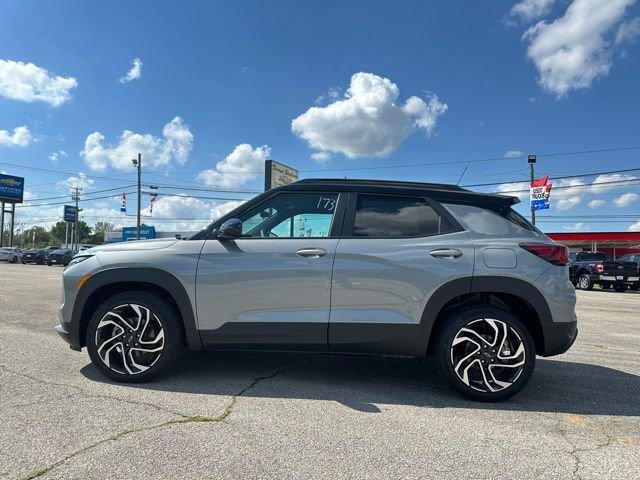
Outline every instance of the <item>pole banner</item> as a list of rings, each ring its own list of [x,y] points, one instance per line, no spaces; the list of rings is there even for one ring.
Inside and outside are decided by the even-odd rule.
[[[530,188],[530,197],[531,209],[535,211],[545,209],[549,209],[550,203],[550,193],[553,185],[548,181],[550,177],[546,176],[531,182]]]
[[[121,212],[126,213],[126,195],[124,191],[121,196],[121,205],[120,210]]]

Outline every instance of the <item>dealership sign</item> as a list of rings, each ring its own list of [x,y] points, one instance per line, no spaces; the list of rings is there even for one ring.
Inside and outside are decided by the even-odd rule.
[[[78,209],[74,206],[69,205],[65,205],[64,208],[64,216],[63,214],[64,221],[71,222],[76,222],[78,219]]]
[[[17,203],[23,203],[24,185],[24,178],[4,174],[0,174],[0,202]]]
[[[137,240],[137,227],[124,227],[122,230],[122,241]],[[154,239],[156,235],[155,227],[151,226],[140,226],[140,239]]]
[[[550,195],[552,184],[548,181],[550,177],[546,176],[542,178],[531,182],[530,191],[530,196],[531,208],[533,211],[538,210],[548,209],[550,204]]]
[[[265,191],[281,186],[290,184],[298,181],[298,171],[285,165],[272,160],[266,160],[265,165]]]

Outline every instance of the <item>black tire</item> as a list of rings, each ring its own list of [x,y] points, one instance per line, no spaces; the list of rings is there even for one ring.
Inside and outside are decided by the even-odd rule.
[[[600,288],[603,289],[607,289],[611,288],[611,283],[605,282],[601,282],[600,284]]]
[[[640,290],[640,283],[635,283],[629,286],[629,287],[631,290],[636,291]]]
[[[11,262],[11,263],[16,264],[18,263],[18,258],[16,257],[14,257]]]
[[[106,376],[119,382],[128,383],[139,383],[149,381],[158,375],[170,365],[182,349],[183,342],[183,331],[180,324],[181,320],[179,315],[171,305],[161,298],[151,293],[140,291],[133,291],[114,295],[104,302],[95,310],[87,327],[86,342],[88,352],[94,365]],[[149,366],[147,370],[135,373],[121,372],[109,367],[100,357],[96,343],[96,332],[101,320],[112,310],[120,306],[130,306],[131,304],[140,306],[149,309],[161,326],[164,337],[160,353],[156,361]],[[118,341],[120,348],[127,349],[131,344],[126,347],[124,341]],[[125,358],[125,352],[121,355]],[[120,335],[116,334],[113,338]]]
[[[594,285],[588,274],[583,274],[579,276],[578,281],[578,287],[583,290],[592,290]]]
[[[628,287],[627,286],[626,284],[614,284],[613,289],[617,292],[622,293],[626,291]]]
[[[444,319],[444,325],[439,333],[436,352],[441,373],[450,386],[459,393],[468,398],[477,401],[492,402],[504,400],[518,393],[528,382],[534,369],[536,352],[534,342],[531,335],[525,326],[512,314],[499,308],[486,306],[474,306],[460,309],[453,312]],[[513,331],[518,336],[524,350],[523,365],[508,375],[514,375],[513,381],[505,382],[511,384],[497,391],[483,391],[468,384],[456,373],[454,362],[460,363],[456,357],[454,360],[454,340],[463,327],[468,327],[472,323],[476,325],[484,319],[496,320],[505,324],[512,338],[518,338],[513,336]],[[475,362],[475,368],[479,371],[482,354],[482,348],[481,353],[477,360],[474,356],[470,365]],[[512,369],[502,369],[506,373]],[[488,364],[487,369],[490,373],[490,368]],[[475,383],[471,379],[468,383]],[[497,336],[494,341],[498,341]]]

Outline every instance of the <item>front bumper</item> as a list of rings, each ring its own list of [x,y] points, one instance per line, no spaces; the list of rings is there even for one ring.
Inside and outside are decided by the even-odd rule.
[[[80,346],[75,344],[73,341],[69,332],[67,332],[62,324],[60,324],[53,328],[69,345],[71,349],[77,351],[81,351],[81,350]]]

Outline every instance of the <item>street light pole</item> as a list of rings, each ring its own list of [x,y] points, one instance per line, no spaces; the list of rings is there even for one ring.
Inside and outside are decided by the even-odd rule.
[[[136,236],[137,240],[140,240],[141,215],[141,153],[138,153],[138,158],[131,161],[137,168],[137,234]]]
[[[530,168],[530,188],[533,184],[535,178],[534,167],[535,164],[537,159],[536,155],[533,154],[528,156],[528,161]],[[535,225],[536,221],[535,214],[535,210],[533,204],[531,204],[531,216],[532,224]]]

